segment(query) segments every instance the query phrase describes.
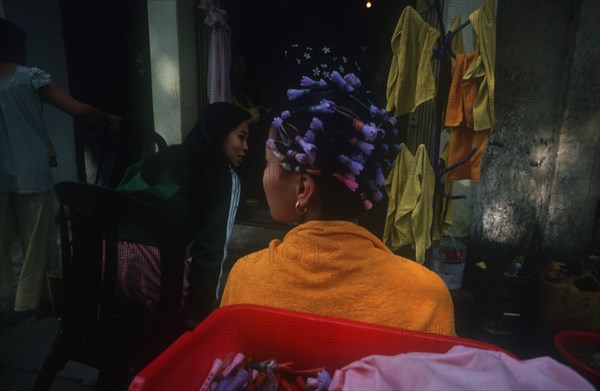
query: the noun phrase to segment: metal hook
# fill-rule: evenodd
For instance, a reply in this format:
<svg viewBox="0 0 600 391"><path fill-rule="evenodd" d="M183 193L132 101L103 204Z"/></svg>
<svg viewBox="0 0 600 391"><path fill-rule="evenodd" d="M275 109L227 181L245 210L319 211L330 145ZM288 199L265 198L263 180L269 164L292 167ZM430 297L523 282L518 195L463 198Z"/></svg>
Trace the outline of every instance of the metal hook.
<svg viewBox="0 0 600 391"><path fill-rule="evenodd" d="M477 152L478 148L476 145L465 158L454 164L440 171L437 176L438 188L442 196L449 199L467 199L466 195L454 195L456 196L449 195L444 191L443 186L441 182L441 177L448 172L464 164L469 161L476 152Z"/></svg>

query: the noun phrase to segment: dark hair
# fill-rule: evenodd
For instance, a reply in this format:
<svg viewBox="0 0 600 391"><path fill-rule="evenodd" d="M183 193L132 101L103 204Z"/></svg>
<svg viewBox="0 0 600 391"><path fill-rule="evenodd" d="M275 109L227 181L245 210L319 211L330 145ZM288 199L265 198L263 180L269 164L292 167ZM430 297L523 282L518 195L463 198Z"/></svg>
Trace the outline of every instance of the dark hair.
<svg viewBox="0 0 600 391"><path fill-rule="evenodd" d="M230 103L224 102L216 102L209 105L199 113L196 123L183 141L182 146L191 154L198 157L198 153L210 154L214 159L225 158L222 149L223 144L228 134L238 126L241 122L250 120L251 116L245 109Z"/></svg>
<svg viewBox="0 0 600 391"><path fill-rule="evenodd" d="M141 177L151 184L158 183L163 175L167 174L177 183L189 187L195 192L205 190L207 184L217 172L217 168L227 166L227 158L223 151L223 145L228 134L244 121L249 120L251 116L247 111L230 103L222 102L217 102L208 105L199 113L196 123L181 144L171 146L147 159L143 164L141 170Z"/></svg>
<svg viewBox="0 0 600 391"><path fill-rule="evenodd" d="M327 220L339 219L348 220L357 217L362 211L371 209L373 203L383 198L382 188L387 174L391 168L394 153L397 153L395 118L376 106L355 75L349 74L343 77L338 72L332 72L329 81L316 81L306 77L302 78L301 89L288 89L289 107L273 120L273 127L278 130L276 140L268 140L267 145L283 163L286 170L313 175L320 189L323 218Z"/></svg>
<svg viewBox="0 0 600 391"><path fill-rule="evenodd" d="M0 61L16 63L20 65L24 65L25 60L26 48L25 50L26 35L20 28L3 18L0 18Z"/></svg>

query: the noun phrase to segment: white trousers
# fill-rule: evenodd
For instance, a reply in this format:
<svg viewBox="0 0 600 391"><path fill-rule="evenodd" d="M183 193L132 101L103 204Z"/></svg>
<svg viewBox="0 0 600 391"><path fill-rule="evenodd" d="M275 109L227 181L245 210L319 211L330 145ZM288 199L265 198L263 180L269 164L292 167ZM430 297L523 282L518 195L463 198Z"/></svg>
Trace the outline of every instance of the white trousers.
<svg viewBox="0 0 600 391"><path fill-rule="evenodd" d="M56 246L53 206L53 189L41 193L23 194L0 193L0 300L9 298L12 289L13 273L11 254L12 241L18 235L22 244L23 258L23 263L17 286L14 310L19 311L33 310L40 307L45 279L46 266L48 257L54 257L57 251Z"/></svg>

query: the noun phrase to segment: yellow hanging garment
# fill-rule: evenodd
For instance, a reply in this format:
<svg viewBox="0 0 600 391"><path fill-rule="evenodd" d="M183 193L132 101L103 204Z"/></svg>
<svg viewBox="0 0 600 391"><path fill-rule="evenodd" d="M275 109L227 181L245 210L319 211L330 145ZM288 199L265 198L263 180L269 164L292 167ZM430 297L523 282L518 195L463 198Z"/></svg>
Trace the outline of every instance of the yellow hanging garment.
<svg viewBox="0 0 600 391"><path fill-rule="evenodd" d="M417 263L423 264L425 260L425 251L431 244L431 237L430 232L433 215L433 197L435 189L435 176L426 151L425 145L420 144L414 156L408 149L405 144L401 144L401 150L387 179L385 188L389 197L388 209L383 238L384 243L394 251L398 250L401 246L412 245L415 249Z"/></svg>
<svg viewBox="0 0 600 391"><path fill-rule="evenodd" d="M441 33L426 23L415 9L409 6L403 10L391 40L393 56L387 83L387 101L386 110L394 113L396 117L407 113L414 112L418 105L434 97L436 93L436 86L431 63L432 49Z"/></svg>
<svg viewBox="0 0 600 391"><path fill-rule="evenodd" d="M473 29L475 37L475 49L479 54L475 61L467 70L463 78L465 80L483 78L480 85L474 104L473 110L474 120L474 130L478 131L490 129L490 134L493 129L494 119L494 100L495 78L496 38L495 0L486 0L483 6L470 15L470 19Z"/></svg>

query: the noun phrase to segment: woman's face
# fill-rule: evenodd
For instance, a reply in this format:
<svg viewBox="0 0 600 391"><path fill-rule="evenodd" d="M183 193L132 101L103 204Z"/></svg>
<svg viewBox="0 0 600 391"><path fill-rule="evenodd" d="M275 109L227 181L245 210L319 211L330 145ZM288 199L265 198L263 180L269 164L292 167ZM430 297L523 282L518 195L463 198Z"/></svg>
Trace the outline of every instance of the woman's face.
<svg viewBox="0 0 600 391"><path fill-rule="evenodd" d="M281 165L281 161L276 157L270 149L266 148L265 153L266 165L263 176L263 187L265 192L271 215L275 221L296 221L299 217L294 208L296 200L296 187L298 180L298 174L290 172L286 172Z"/></svg>
<svg viewBox="0 0 600 391"><path fill-rule="evenodd" d="M239 167L248 149L247 141L249 134L249 129L247 121L243 121L238 127L229 133L224 142L224 153L233 167Z"/></svg>

